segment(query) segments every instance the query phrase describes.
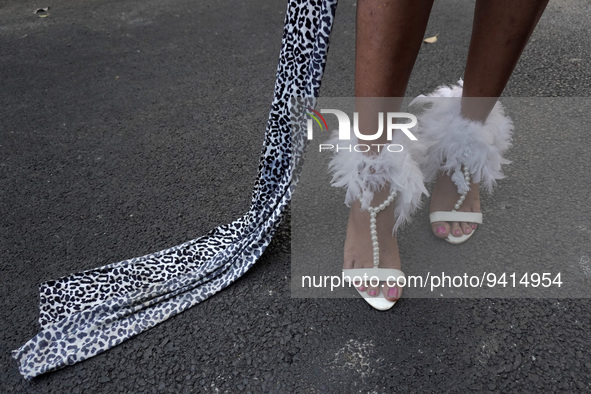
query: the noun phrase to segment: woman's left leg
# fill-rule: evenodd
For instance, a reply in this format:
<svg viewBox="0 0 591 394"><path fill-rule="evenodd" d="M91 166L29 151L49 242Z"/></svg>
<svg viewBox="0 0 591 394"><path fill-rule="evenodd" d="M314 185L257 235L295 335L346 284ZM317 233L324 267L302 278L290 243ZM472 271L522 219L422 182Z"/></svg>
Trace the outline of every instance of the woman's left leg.
<svg viewBox="0 0 591 394"><path fill-rule="evenodd" d="M485 121L505 87L523 51L549 0L478 0L475 9L472 35L464 77L461 114L466 119L483 122ZM449 210L458 200L460 195L449 175L438 173L430 205L431 212ZM432 222L432 232L439 238L447 238L450 233L454 238L470 233L477 228L475 223L461 222ZM479 184L473 182L458 212L480 212Z"/></svg>

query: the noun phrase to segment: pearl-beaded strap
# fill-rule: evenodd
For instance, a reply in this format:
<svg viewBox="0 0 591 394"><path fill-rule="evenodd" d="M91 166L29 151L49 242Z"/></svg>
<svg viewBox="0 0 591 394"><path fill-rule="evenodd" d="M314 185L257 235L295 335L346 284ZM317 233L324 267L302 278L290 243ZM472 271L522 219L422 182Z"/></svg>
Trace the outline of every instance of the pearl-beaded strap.
<svg viewBox="0 0 591 394"><path fill-rule="evenodd" d="M457 211L460 208L464 201L469 191L465 191L467 192L462 193L460 197L454 206L454 209L451 211L453 212ZM470 184L470 173L468 167L465 165L463 165L464 171L463 169L464 177L464 178L467 184Z"/></svg>
<svg viewBox="0 0 591 394"><path fill-rule="evenodd" d="M392 191L386 200L377 207L369 207L370 217L370 230L373 249L373 263L375 269L379 266L379 247L377 234L376 223L376 217L377 213L383 210L393 202L396 195L396 191Z"/></svg>

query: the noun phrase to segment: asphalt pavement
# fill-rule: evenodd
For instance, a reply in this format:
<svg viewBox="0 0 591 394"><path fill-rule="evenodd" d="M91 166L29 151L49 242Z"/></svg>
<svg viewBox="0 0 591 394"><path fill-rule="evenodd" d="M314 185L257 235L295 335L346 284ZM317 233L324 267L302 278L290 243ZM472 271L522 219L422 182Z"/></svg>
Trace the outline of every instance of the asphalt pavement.
<svg viewBox="0 0 591 394"><path fill-rule="evenodd" d="M164 249L201 235L220 224L228 223L248 209L272 95L285 9L284 1L94 0L79 2L59 0L4 0L0 6L0 393L204 392L430 392L591 391L591 304L588 298L475 298L403 299L389 313L374 311L361 299L292 298L289 214L262 259L235 284L203 303L88 361L25 382L9 354L38 332L37 284L72 273ZM456 248L432 238L425 209L399 235L402 260L410 270L418 258L470 267L472 262L494 264L501 273L523 260L555 272L570 271L591 284L590 148L588 135L591 83L591 48L589 41L591 1L553 0L549 6L504 93L509 98L525 97L542 116L515 117L517 127L506 178L493 193L482 197L486 223L468 243ZM473 1L439 0L434 9L426 35L438 35L437 43L422 46L408 90L408 97L431 91L439 84L455 82L461 76L469 42ZM353 96L355 2L340 0L321 96ZM39 7L50 7L46 18L33 14ZM338 269L340 255L333 258Z"/></svg>

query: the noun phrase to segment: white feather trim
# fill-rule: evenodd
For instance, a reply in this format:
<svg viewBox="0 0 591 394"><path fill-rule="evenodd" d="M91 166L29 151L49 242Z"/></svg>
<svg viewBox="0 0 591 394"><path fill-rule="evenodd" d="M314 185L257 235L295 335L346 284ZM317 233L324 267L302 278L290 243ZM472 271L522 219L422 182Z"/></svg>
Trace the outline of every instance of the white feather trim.
<svg viewBox="0 0 591 394"><path fill-rule="evenodd" d="M403 224L410 221L410 217L415 210L420 207L422 194L428 195L420 168L409 152L412 145L418 143L403 138L399 135L395 134L391 143L383 146L379 154L372 155L353 151L341 150L336 153L329 164L329 169L333 174L331 185L335 187L346 187L345 205L350 206L356 199L360 199L362 209L366 210L371 206L378 206L383 201L373 201L374 193L385 187L389 187L390 192L396 191L395 207L394 211L395 221L394 232ZM339 145L343 146L344 142L338 140L338 136L333 132L333 137L326 142L335 146ZM388 145L403 145L403 152L388 152ZM354 146L358 144L357 138L353 135L351 140L346 143Z"/></svg>
<svg viewBox="0 0 591 394"><path fill-rule="evenodd" d="M484 123L466 119L461 114L461 101L463 81L461 79L456 86L440 86L432 94L419 96L412 101L410 105L428 106L418 118L419 122L417 136L426 150L425 154L421 156L421 167L428 181L433 179L440 169L448 174L452 173L452 180L457 187L460 194L469 191L469 184L465 181L462 171L462 163L469 168L472 182L481 184L484 190L491 192L496 180L504 178L501 165L511 163L502 156L511 144L513 125L511 119L507 116L501 103L497 101L493 109Z"/></svg>

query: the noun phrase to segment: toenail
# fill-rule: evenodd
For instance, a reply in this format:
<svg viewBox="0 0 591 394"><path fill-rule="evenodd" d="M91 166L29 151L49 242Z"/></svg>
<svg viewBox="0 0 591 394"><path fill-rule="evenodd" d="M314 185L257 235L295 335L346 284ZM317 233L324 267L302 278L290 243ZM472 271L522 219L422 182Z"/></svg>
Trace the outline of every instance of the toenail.
<svg viewBox="0 0 591 394"><path fill-rule="evenodd" d="M437 227L436 232L436 233L441 234L446 232L445 227L441 226L442 227Z"/></svg>
<svg viewBox="0 0 591 394"><path fill-rule="evenodd" d="M455 231L454 229L454 234L456 235L460 235L461 233L461 231L456 229Z"/></svg>
<svg viewBox="0 0 591 394"><path fill-rule="evenodd" d="M464 230L465 235L466 234L470 234L472 230L471 231L470 227L466 227Z"/></svg>
<svg viewBox="0 0 591 394"><path fill-rule="evenodd" d="M359 287L357 289L362 292L366 290L367 289L363 286Z"/></svg>
<svg viewBox="0 0 591 394"><path fill-rule="evenodd" d="M388 297L393 298L397 298L398 296L398 289L397 287L393 287L388 290Z"/></svg>
<svg viewBox="0 0 591 394"><path fill-rule="evenodd" d="M377 294L376 290L371 290L367 293L371 296L376 296Z"/></svg>
<svg viewBox="0 0 591 394"><path fill-rule="evenodd" d="M471 228L472 226L472 230L473 228L474 230L478 227L477 226L476 224L472 224Z"/></svg>

